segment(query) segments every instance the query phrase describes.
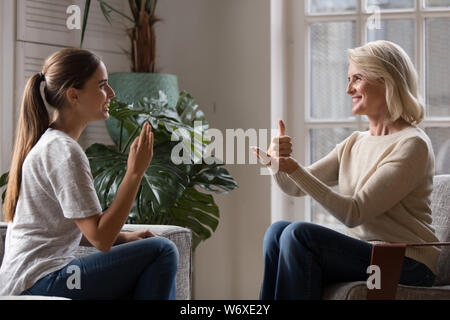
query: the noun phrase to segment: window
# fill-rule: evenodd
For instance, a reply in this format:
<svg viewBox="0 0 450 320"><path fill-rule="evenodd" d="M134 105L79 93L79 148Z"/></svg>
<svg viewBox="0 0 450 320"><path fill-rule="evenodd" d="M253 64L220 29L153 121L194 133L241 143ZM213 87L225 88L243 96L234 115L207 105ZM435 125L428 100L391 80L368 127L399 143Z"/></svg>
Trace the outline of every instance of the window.
<svg viewBox="0 0 450 320"><path fill-rule="evenodd" d="M306 147L306 163L313 163L329 153L336 145L356 130L368 130L367 117L352 116L351 111L351 99L346 93L348 64L346 50L366 43L370 41L382 39L392 41L402 46L410 56L418 71L421 81L421 92L426 102L426 120L419 126L426 131L432 141L436 160L436 174L450 174L450 168L450 0L310 0L305 2L305 8L296 14L304 15L300 19L308 26L300 31L306 40L304 49L305 65L305 112L303 122L308 130L303 142ZM313 222L338 228L342 225L309 196L306 202L307 214Z"/></svg>

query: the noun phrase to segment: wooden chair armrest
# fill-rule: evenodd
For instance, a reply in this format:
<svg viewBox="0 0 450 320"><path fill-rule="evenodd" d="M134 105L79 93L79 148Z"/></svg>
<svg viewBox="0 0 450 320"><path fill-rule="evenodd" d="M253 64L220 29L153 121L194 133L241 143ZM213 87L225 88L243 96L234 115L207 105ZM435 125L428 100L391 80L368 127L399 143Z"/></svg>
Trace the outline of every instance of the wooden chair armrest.
<svg viewBox="0 0 450 320"><path fill-rule="evenodd" d="M381 284L381 288L368 289L367 300L394 300L395 298L398 285L401 275L405 252L407 247L436 246L449 246L450 242L433 242L434 243L398 244L374 244L372 248L371 265L375 265L380 268L381 278L380 280Z"/></svg>

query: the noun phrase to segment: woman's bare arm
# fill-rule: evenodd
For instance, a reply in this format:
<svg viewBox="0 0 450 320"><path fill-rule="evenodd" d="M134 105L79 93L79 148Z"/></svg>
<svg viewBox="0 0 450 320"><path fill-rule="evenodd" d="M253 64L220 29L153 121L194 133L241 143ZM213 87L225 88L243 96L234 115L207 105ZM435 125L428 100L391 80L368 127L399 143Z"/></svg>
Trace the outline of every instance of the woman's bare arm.
<svg viewBox="0 0 450 320"><path fill-rule="evenodd" d="M130 149L127 171L114 199L109 208L102 213L85 218L79 219L75 219L75 222L80 229L87 240L98 249L103 252L108 252L115 242L128 216L137 193L138 188L145 171L150 163L153 155L153 134L149 125L146 123L143 127L141 134L133 143Z"/></svg>

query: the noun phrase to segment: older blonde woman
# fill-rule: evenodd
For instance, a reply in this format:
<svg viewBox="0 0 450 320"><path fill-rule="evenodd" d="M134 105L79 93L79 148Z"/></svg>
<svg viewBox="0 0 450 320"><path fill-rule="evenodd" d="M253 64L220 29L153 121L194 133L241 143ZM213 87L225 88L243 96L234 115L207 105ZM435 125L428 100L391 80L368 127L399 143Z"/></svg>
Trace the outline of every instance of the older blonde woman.
<svg viewBox="0 0 450 320"><path fill-rule="evenodd" d="M434 158L431 143L424 131L417 127L424 117L424 106L418 91L418 75L408 55L396 44L386 41L377 41L348 51L349 61L347 94L352 97L352 114L368 116L370 129L364 132L355 132L333 149L327 156L306 168L300 165L290 156L292 152L291 138L286 136L284 125L280 120L280 136L273 140L267 154L257 149L258 158L268 157L270 167L279 169L274 175L277 185L290 196L310 195L340 221L350 228L350 235L345 235L312 223L279 221L271 225L266 232L263 245L265 267L261 295L261 299L320 299L323 285L327 283L366 280L368 276L366 270L370 263L372 243L418 243L438 241L431 225L430 195L432 191L434 170ZM406 251L400 282L407 285L429 286L433 284L440 250L436 247L409 248ZM329 187L339 185L339 193Z"/></svg>

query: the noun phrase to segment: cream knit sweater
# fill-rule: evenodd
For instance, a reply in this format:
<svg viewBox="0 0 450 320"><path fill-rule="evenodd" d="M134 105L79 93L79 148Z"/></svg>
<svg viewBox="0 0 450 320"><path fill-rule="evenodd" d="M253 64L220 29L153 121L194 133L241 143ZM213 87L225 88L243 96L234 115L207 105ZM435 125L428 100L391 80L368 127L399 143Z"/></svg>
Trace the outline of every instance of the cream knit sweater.
<svg viewBox="0 0 450 320"><path fill-rule="evenodd" d="M415 243L438 242L431 224L430 195L433 187L434 165L434 156L431 143L424 131L417 127L412 126L393 134L382 136L371 136L369 131L363 132L356 132L335 147L331 153L307 168L301 166L291 174L279 172L274 175L276 182L285 193L292 196L310 195L340 221L350 228L348 235L358 239L373 243ZM440 251L439 247L407 247L405 255L425 264L436 274L436 266ZM329 187L339 185L339 194Z"/></svg>

